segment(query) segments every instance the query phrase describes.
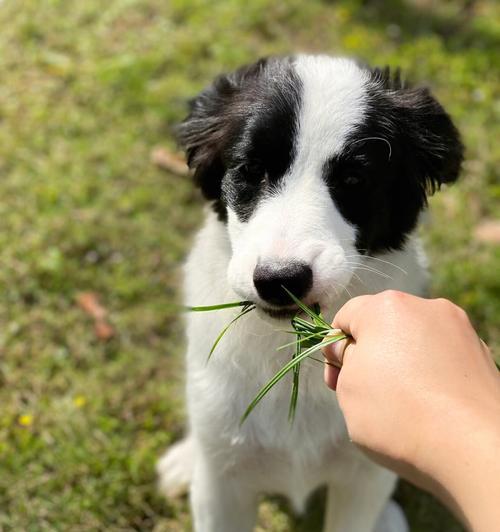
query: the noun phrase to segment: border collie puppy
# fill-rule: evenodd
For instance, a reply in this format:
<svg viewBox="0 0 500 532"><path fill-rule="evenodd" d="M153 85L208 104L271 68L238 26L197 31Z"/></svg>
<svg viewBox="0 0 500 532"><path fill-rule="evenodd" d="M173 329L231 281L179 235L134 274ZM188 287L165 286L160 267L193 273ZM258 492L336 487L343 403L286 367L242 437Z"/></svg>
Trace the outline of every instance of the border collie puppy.
<svg viewBox="0 0 500 532"><path fill-rule="evenodd" d="M302 362L298 403L294 423L287 420L292 378L285 378L266 396L241 427L239 419L257 392L290 358L292 353L275 349L289 341L289 318L297 311L282 285L308 304L318 303L327 321L352 296L393 288L416 294L426 294L426 261L414 234L428 194L458 178L463 152L458 133L447 113L425 88L410 88L388 70L371 69L350 59L298 54L293 57L264 59L219 78L192 101L190 114L177 131L198 185L211 205L185 266L185 293L187 305L207 305L248 299L258 308L241 319L228 331L207 365L207 356L214 339L237 311L227 310L210 313L191 313L187 318L187 390L190 432L187 438L170 449L157 465L163 491L170 495L190 485L194 527L197 532L243 532L252 530L261 493L285 494L299 512L311 492L323 484L328 486L325 531L334 532L402 531L408 528L399 508L389 501L396 475L372 463L350 441L334 393L324 385L322 365L308 360Z"/></svg>

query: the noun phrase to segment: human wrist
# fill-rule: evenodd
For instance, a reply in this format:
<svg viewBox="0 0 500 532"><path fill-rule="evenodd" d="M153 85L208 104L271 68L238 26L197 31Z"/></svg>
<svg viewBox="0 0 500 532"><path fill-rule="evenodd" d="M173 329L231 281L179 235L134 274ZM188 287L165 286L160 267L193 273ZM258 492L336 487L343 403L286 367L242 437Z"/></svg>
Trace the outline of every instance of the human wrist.
<svg viewBox="0 0 500 532"><path fill-rule="evenodd" d="M431 492L443 502L472 530L479 532L493 530L494 522L498 523L500 518L494 496L500 489L500 466L495 455L500 446L500 407L498 403L483 404L479 405L464 405L451 416L447 416L448 423L435 428L433 445L428 446L428 457L420 469L423 480L421 486Z"/></svg>

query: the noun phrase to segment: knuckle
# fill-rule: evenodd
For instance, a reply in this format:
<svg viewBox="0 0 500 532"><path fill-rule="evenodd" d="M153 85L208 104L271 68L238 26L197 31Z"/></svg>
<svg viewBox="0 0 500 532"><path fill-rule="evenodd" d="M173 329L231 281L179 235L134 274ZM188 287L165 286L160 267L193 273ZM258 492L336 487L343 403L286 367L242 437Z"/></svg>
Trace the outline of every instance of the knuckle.
<svg viewBox="0 0 500 532"><path fill-rule="evenodd" d="M446 312L450 315L463 322L469 322L468 316L465 310L459 306L449 300L445 298L439 298L434 301L442 308L443 312Z"/></svg>
<svg viewBox="0 0 500 532"><path fill-rule="evenodd" d="M437 298L433 301L438 305L439 305L443 307L449 307L453 305L448 299L441 297Z"/></svg>
<svg viewBox="0 0 500 532"><path fill-rule="evenodd" d="M391 289L385 291L380 294L381 300L383 305L389 308L393 308L397 307L403 303L401 302L405 299L406 295L402 292L395 290Z"/></svg>
<svg viewBox="0 0 500 532"><path fill-rule="evenodd" d="M464 322L469 323L469 318L465 310L457 305L453 305L454 310L455 314L460 321Z"/></svg>
<svg viewBox="0 0 500 532"><path fill-rule="evenodd" d="M386 299L390 300L391 301L399 301L405 298L406 294L400 291L393 289L389 289L382 292L382 293Z"/></svg>
<svg viewBox="0 0 500 532"><path fill-rule="evenodd" d="M449 314L451 305L450 301L444 298L436 298L430 302L431 308L435 309L435 313L436 312L441 316L443 316Z"/></svg>

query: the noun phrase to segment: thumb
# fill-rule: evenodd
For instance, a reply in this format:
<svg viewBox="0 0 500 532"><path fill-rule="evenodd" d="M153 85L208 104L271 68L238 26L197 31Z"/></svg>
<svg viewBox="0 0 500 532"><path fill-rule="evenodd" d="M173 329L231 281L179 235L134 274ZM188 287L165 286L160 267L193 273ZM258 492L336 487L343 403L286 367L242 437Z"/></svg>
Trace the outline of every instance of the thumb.
<svg viewBox="0 0 500 532"><path fill-rule="evenodd" d="M336 367L340 369L342 367L345 351L348 346L353 340L350 336L346 338L330 344L325 345L322 349L323 354L329 363Z"/></svg>

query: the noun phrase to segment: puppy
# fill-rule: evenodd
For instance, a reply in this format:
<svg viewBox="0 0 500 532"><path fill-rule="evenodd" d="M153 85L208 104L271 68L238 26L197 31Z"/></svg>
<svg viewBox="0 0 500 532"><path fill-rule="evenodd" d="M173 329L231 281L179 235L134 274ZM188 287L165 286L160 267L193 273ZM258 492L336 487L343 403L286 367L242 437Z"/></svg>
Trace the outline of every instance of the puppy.
<svg viewBox="0 0 500 532"><path fill-rule="evenodd" d="M264 59L219 78L191 102L191 112L177 131L197 183L211 207L185 266L185 296L187 305L204 305L243 300L253 301L258 308L233 325L207 365L207 354L215 338L236 312L191 313L187 319L187 393L190 436L166 453L158 465L162 489L169 495L190 484L194 525L196 532L243 532L253 530L259 496L266 492L286 495L296 510L301 511L309 494L322 484L328 487L325 530L331 532L406 531L404 517L395 505L388 502L396 480L394 474L370 462L350 441L334 393L324 385L322 365L309 360L302 362L297 410L293 424L287 419L292 377L285 378L267 395L241 427L238 421L259 389L290 359L292 353L275 349L289 341L289 320L296 310L283 285L307 304L318 304L328 321L349 297L393 288L416 294L426 294L426 260L415 234L420 213L426 208L426 195L458 178L463 152L458 132L446 112L425 88L410 88L388 70L371 69L350 59L322 56L302 55Z"/></svg>

